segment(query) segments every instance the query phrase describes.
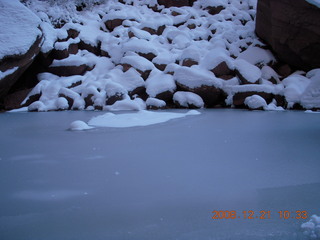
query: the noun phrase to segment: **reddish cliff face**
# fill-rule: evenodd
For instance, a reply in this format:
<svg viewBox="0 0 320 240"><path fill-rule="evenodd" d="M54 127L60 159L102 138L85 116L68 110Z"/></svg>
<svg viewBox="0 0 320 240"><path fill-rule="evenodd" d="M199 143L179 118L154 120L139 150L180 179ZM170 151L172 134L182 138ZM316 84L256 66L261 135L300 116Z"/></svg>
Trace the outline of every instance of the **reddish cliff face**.
<svg viewBox="0 0 320 240"><path fill-rule="evenodd" d="M256 31L257 35L269 44L280 59L298 68L306 70L320 67L320 9L304 0L258 0L256 23Z"/></svg>

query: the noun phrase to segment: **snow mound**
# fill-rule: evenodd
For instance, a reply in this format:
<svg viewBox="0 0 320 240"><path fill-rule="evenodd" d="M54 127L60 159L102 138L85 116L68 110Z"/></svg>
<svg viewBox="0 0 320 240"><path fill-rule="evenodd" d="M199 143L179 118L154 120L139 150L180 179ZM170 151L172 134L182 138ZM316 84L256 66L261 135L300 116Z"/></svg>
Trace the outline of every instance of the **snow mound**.
<svg viewBox="0 0 320 240"><path fill-rule="evenodd" d="M320 217L316 215L312 215L310 220L307 222L302 224L301 227L303 231L303 233L307 236L308 236L312 239L320 239Z"/></svg>
<svg viewBox="0 0 320 240"><path fill-rule="evenodd" d="M85 122L78 120L75 121L70 124L70 125L69 129L73 131L79 131L92 129L93 127L88 126Z"/></svg>
<svg viewBox="0 0 320 240"><path fill-rule="evenodd" d="M197 111L191 110L186 113L161 112L156 112L143 110L138 112L133 113L115 114L110 112L93 118L87 123L91 126L98 127L111 127L120 128L140 126L145 126L162 123L174 119L185 117L191 115L196 115L201 114Z"/></svg>

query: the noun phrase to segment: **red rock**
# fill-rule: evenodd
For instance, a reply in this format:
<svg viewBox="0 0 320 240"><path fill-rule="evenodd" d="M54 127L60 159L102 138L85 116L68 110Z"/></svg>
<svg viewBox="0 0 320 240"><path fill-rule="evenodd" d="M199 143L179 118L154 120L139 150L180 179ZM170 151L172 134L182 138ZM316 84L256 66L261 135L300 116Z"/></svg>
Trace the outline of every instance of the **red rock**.
<svg viewBox="0 0 320 240"><path fill-rule="evenodd" d="M40 44L42 40L42 38L38 38L30 48L24 55L16 56L7 56L0 60L0 71L5 72L16 67L18 67L16 71L0 80L0 102L2 102L3 103L5 96L10 92L12 87L19 81L19 79L22 75L30 66L34 60L34 56L35 56L39 53L40 49Z"/></svg>
<svg viewBox="0 0 320 240"><path fill-rule="evenodd" d="M179 91L183 91L192 92L198 95L202 98L204 102L206 107L215 107L219 105L224 105L224 104L226 97L225 93L220 89L213 86L207 86L203 85L199 87L195 88L190 88L180 83L176 82L176 83L178 87Z"/></svg>
<svg viewBox="0 0 320 240"><path fill-rule="evenodd" d="M209 14L214 15L218 14L223 10L226 8L222 6L218 6L212 7L214 6L210 6L208 7L204 10L208 10Z"/></svg>
<svg viewBox="0 0 320 240"><path fill-rule="evenodd" d="M84 75L85 72L89 70L92 70L92 68L84 64L77 66L64 66L50 67L48 70L49 72L58 76L65 76L80 75Z"/></svg>
<svg viewBox="0 0 320 240"><path fill-rule="evenodd" d="M107 20L105 23L106 28L110 31L112 32L115 28L121 25L122 25L122 24L124 20L125 19L115 19L111 20Z"/></svg>
<svg viewBox="0 0 320 240"><path fill-rule="evenodd" d="M212 72L214 73L216 77L220 77L226 75L230 75L234 76L234 71L231 70L226 63L226 61L225 63L224 61L219 64L213 69L211 69L211 73Z"/></svg>
<svg viewBox="0 0 320 240"><path fill-rule="evenodd" d="M307 71L311 69L320 67L320 9L304 0L297 0L293 1L289 0L259 0L257 8L256 25L256 31L257 35L269 44L280 60L296 67Z"/></svg>
<svg viewBox="0 0 320 240"><path fill-rule="evenodd" d="M246 108L244 102L247 97L254 95L258 95L265 99L268 104L273 100L274 96L274 94L270 93L263 92L249 91L247 92L238 92L234 94L233 99L233 105L237 107L244 108Z"/></svg>
<svg viewBox="0 0 320 240"><path fill-rule="evenodd" d="M167 8L172 7L177 7L188 6L192 6L192 5L194 1L184 0L158 0L158 4L163 5Z"/></svg>
<svg viewBox="0 0 320 240"><path fill-rule="evenodd" d="M182 66L185 66L190 67L194 65L198 65L198 62L192 59L188 58L186 59L184 59L182 63Z"/></svg>

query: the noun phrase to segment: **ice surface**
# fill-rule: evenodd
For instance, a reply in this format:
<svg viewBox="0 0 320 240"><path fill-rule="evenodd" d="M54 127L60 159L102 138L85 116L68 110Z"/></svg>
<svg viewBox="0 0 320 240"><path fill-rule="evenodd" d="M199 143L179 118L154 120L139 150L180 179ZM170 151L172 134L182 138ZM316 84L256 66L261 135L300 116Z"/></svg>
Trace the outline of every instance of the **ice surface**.
<svg viewBox="0 0 320 240"><path fill-rule="evenodd" d="M186 113L159 112L156 112L143 110L135 113L114 114L112 113L107 113L96 117L91 119L88 123L90 126L99 127L114 127L119 128L141 126L146 126L166 122L173 119L185 117L191 115L196 115L201 114L197 111L191 110Z"/></svg>
<svg viewBox="0 0 320 240"><path fill-rule="evenodd" d="M176 119L160 124L143 127L119 128L97 128L92 131L67 131L71 123L79 118L85 122L102 113L94 111L75 111L36 113L0 113L0 125L2 134L0 138L0 192L0 210L1 239L41 239L45 240L68 239L86 240L91 239L108 239L121 240L126 239L157 240L170 239L255 240L306 240L299 226L309 220L299 219L280 219L278 212L285 209L290 211L307 210L310 217L313 213L319 216L320 187L319 168L320 115L294 111L278 112L264 112L223 109L202 109L200 115ZM271 210L271 219L212 219L213 210L236 210L241 218L244 210ZM187 110L165 110L167 112L184 114Z"/></svg>

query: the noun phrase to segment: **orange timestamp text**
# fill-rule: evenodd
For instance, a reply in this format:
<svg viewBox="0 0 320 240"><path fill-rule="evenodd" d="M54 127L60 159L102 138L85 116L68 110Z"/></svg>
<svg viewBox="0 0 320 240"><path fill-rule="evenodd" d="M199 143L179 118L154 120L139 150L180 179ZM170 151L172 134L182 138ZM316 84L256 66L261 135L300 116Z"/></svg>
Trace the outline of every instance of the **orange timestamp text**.
<svg viewBox="0 0 320 240"><path fill-rule="evenodd" d="M269 210L253 211L254 210L240 211L230 210L232 211L224 210L216 210L212 211L212 216L211 218L215 220L220 219L267 219L276 218L288 220L286 219L307 219L308 215L307 211L302 210L290 211L286 210L282 210L277 212L273 212Z"/></svg>

